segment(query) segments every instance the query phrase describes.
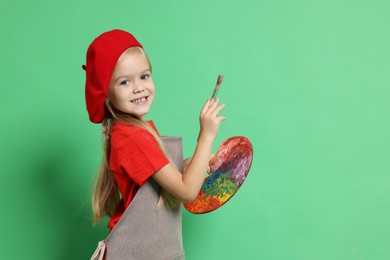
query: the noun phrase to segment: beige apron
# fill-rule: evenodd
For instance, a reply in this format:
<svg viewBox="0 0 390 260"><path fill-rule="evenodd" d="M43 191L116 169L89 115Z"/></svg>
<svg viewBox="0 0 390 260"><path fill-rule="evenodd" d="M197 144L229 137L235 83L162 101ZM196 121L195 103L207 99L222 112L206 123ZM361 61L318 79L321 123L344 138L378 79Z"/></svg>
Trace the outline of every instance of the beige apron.
<svg viewBox="0 0 390 260"><path fill-rule="evenodd" d="M120 219L105 240L101 241L91 259L102 260L105 254L107 260L116 260L139 259L151 260L166 259L179 260L184 259L184 255L182 239L181 205L177 210L169 210L164 207L158 210L156 208L159 198L159 193L160 187L150 178L137 192L132 201L123 214ZM183 158L181 137L161 137L170 160L176 165L180 172L183 172Z"/></svg>

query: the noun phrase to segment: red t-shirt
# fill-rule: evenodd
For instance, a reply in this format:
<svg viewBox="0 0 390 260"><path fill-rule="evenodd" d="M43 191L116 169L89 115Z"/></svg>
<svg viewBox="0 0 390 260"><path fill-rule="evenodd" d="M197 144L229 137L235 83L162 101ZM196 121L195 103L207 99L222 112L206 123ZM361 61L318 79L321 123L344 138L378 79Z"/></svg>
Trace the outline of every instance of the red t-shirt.
<svg viewBox="0 0 390 260"><path fill-rule="evenodd" d="M108 223L108 228L112 229L118 221L134 197L140 186L144 184L150 176L170 162L160 149L156 140L153 135L143 128L136 126L129 125L117 122L113 125L110 132L111 151L109 164L110 170L114 175L118 185L122 198L116 210ZM147 121L153 128L158 133L152 121Z"/></svg>

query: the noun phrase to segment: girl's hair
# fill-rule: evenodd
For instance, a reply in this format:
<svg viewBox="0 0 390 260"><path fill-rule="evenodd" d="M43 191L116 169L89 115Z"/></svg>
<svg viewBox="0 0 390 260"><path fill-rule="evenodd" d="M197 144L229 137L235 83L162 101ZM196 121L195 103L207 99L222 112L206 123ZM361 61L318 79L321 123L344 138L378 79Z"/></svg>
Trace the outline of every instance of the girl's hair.
<svg viewBox="0 0 390 260"><path fill-rule="evenodd" d="M162 152L169 158L166 152L163 144L160 138L153 128L144 120L133 115L125 113L117 109L106 99L106 107L108 111L107 115L102 123L103 127L103 135L104 139L103 148L104 152L99 174L96 181L92 196L93 221L95 225L103 216L112 216L114 213L120 200L120 194L118 186L114 176L110 171L109 167L110 151L110 129L114 122L119 122L144 128L154 136ZM160 189L160 198L157 204L157 209L161 208L163 204L169 209L176 209L180 204L178 199L163 189ZM147 59L151 71L150 62L146 54L141 47L131 47L124 52L129 53L143 53Z"/></svg>

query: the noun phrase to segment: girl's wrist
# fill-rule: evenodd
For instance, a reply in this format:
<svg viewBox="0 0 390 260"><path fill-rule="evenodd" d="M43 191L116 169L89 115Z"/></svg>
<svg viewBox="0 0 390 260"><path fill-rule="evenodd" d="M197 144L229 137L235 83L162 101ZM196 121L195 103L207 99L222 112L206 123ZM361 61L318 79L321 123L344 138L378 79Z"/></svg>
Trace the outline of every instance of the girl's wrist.
<svg viewBox="0 0 390 260"><path fill-rule="evenodd" d="M198 138L198 140L196 141L201 142L208 142L213 143L215 138L213 135L207 134L201 131L200 132Z"/></svg>

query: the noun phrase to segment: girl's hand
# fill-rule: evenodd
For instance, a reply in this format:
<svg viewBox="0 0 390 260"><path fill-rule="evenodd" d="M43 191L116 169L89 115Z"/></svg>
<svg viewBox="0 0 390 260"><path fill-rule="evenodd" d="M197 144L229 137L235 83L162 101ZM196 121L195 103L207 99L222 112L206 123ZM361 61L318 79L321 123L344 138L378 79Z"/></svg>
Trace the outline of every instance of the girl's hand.
<svg viewBox="0 0 390 260"><path fill-rule="evenodd" d="M215 138L217 136L221 121L225 120L227 118L219 115L219 112L226 106L223 104L218 106L219 100L218 98L215 99L208 99L205 104L201 111L200 118L200 130L199 139L202 138L209 138L213 141Z"/></svg>
<svg viewBox="0 0 390 260"><path fill-rule="evenodd" d="M211 168L209 163L208 166L207 171L208 175L211 175L212 173ZM215 154L211 154L210 157L210 161L215 155Z"/></svg>

